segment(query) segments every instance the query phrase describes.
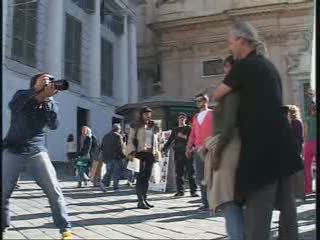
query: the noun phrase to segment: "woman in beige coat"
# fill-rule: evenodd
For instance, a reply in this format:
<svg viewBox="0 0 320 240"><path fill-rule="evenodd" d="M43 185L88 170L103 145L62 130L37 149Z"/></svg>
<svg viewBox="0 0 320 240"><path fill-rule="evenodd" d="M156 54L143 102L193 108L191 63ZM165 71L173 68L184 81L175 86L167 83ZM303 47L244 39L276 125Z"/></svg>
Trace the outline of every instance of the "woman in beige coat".
<svg viewBox="0 0 320 240"><path fill-rule="evenodd" d="M241 144L237 126L237 114L239 98L237 93L231 93L223 98L218 104L215 109L215 117L214 121L215 127L215 132L214 137L208 140L206 144L208 151L206 158L206 180L208 188L208 199L210 208L215 212L219 208L224 214L227 232L230 239L242 240L245 239L243 214L242 207L237 204L234 200L235 173L238 163ZM233 59L231 55L224 61L224 67L227 75L233 65Z"/></svg>
<svg viewBox="0 0 320 240"><path fill-rule="evenodd" d="M126 152L127 152L129 160L131 160L135 157L140 160L140 170L137 175L136 190L137 195L138 199L138 209L148 209L154 207L147 200L147 193L149 185L149 180L151 176L153 165L154 162L160 158L160 155L158 143L158 134L159 128L152 119L152 111L148 106L143 106L139 113L139 118L137 122L131 126L129 134Z"/></svg>

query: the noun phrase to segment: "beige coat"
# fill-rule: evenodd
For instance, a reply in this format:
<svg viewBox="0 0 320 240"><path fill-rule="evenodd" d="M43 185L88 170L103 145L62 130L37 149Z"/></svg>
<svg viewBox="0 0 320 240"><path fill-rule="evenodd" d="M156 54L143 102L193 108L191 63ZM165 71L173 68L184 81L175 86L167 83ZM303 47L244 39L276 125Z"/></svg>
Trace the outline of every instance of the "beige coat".
<svg viewBox="0 0 320 240"><path fill-rule="evenodd" d="M237 126L237 114L239 99L238 95L235 93L231 93L224 98L215 109L214 122L214 128L215 136L206 141L206 147L208 150L205 160L205 180L207 184L207 188L208 200L210 208L214 210L222 204L234 200L235 184L235 176L240 154L241 143ZM214 157L214 153L217 143L224 143L225 145L222 152L220 165L217 171L213 170L211 163L215 161Z"/></svg>
<svg viewBox="0 0 320 240"><path fill-rule="evenodd" d="M207 185L207 193L208 197L209 207L214 210L222 204L227 202L234 201L234 196L235 176L237 165L238 165L241 143L238 131L236 131L234 136L228 144L224 149L221 156L221 164L218 170L214 171L211 166L213 159L214 150L215 146L208 146L208 152L206 156L205 163L205 177Z"/></svg>
<svg viewBox="0 0 320 240"><path fill-rule="evenodd" d="M137 131L138 146L137 150L133 142L133 140L135 136L136 129L134 128L130 128L130 130L128 138L128 142L126 148L126 153L130 159L130 154L135 151L136 152L141 152L147 150L146 145L146 128L142 127L139 127ZM160 158L159 141L158 142L159 134L157 134L153 127L153 133L154 131L153 138L153 153L155 157L156 160Z"/></svg>

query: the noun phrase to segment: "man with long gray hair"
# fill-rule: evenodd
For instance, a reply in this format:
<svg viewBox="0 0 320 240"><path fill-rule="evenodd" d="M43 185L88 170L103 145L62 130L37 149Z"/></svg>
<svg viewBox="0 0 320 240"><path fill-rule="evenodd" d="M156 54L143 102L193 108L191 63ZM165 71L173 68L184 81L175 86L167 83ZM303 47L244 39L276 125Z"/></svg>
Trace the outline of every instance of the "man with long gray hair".
<svg viewBox="0 0 320 240"><path fill-rule="evenodd" d="M264 55L266 51L264 44L259 40L257 30L249 22L239 22L234 24L229 34L229 48L237 62L224 80L214 92L213 97L216 101L221 100L224 96L232 91L238 91L240 96L239 111L239 128L242 145L235 183L236 183L235 199L245 205L245 231L247 240L269 240L272 212L275 205L280 208L279 239L298 239L295 201L293 193L291 176L303 167L290 127L285 115L280 111L283 104L281 78L276 68Z"/></svg>

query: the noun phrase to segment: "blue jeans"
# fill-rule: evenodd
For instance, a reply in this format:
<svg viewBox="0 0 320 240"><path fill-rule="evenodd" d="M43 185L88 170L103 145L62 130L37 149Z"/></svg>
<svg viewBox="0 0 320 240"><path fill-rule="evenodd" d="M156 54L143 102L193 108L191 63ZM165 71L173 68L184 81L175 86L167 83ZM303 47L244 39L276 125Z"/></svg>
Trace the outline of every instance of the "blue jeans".
<svg viewBox="0 0 320 240"><path fill-rule="evenodd" d="M244 215L242 207L238 205L233 202L229 202L221 205L220 209L223 211L225 219L226 227L227 232L229 240L244 240L245 238L244 219Z"/></svg>
<svg viewBox="0 0 320 240"><path fill-rule="evenodd" d="M122 163L120 159L115 159L107 161L106 168L106 172L102 180L102 183L108 187L110 186L111 178L112 176L113 178L113 186L114 190L117 190L118 188L120 178L121 170Z"/></svg>
<svg viewBox="0 0 320 240"><path fill-rule="evenodd" d="M80 183L88 181L89 178L86 173L88 168L88 166L77 166L78 172L78 183Z"/></svg>
<svg viewBox="0 0 320 240"><path fill-rule="evenodd" d="M201 184L201 181L204 180L204 167L205 163L203 159L201 159L199 155L195 152L194 155L194 159L196 174L196 184L200 186L201 194L201 199L202 203L205 207L209 207L207 196L207 186Z"/></svg>
<svg viewBox="0 0 320 240"><path fill-rule="evenodd" d="M42 189L48 198L51 208L54 224L63 232L71 229L71 225L69 219L63 194L58 181L55 170L47 152L41 152L32 156L26 156L19 154L15 154L6 150L3 151L2 166L2 222L6 226L10 226L10 217L9 200L20 175L24 167L26 167L28 172L33 176L36 182Z"/></svg>

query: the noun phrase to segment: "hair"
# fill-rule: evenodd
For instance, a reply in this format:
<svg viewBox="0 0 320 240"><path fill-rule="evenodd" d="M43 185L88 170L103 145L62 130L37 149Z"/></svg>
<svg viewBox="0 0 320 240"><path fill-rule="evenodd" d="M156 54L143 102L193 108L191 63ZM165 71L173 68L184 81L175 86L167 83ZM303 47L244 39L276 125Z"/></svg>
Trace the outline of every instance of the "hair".
<svg viewBox="0 0 320 240"><path fill-rule="evenodd" d="M74 137L73 134L69 134L67 140L67 142L71 142L74 141Z"/></svg>
<svg viewBox="0 0 320 240"><path fill-rule="evenodd" d="M82 129L87 129L87 136L91 138L92 136L92 130L87 126L83 126Z"/></svg>
<svg viewBox="0 0 320 240"><path fill-rule="evenodd" d="M230 56L226 57L223 63L224 67L228 62L230 65L233 65L235 61L233 55L228 55Z"/></svg>
<svg viewBox="0 0 320 240"><path fill-rule="evenodd" d="M147 112L144 112L141 108L138 112L138 117L137 115L136 121L134 125L139 128L145 125L144 119L143 118L143 114ZM156 125L154 121L151 118L151 121L150 121L148 126L151 127L155 126Z"/></svg>
<svg viewBox="0 0 320 240"><path fill-rule="evenodd" d="M200 93L196 95L195 98L202 97L203 98L208 102L209 102L209 98L207 94L205 93Z"/></svg>
<svg viewBox="0 0 320 240"><path fill-rule="evenodd" d="M250 46L256 50L257 55L261 55L267 57L268 57L268 53L267 48L264 42L262 42L259 38L258 33L256 29L253 25L248 22L244 21L245 22L236 22L232 27L231 31L234 36L238 38L242 38L246 40L249 44Z"/></svg>
<svg viewBox="0 0 320 240"><path fill-rule="evenodd" d="M301 120L301 115L299 107L298 107L295 105L288 105L288 110L290 114L290 118L293 120Z"/></svg>

